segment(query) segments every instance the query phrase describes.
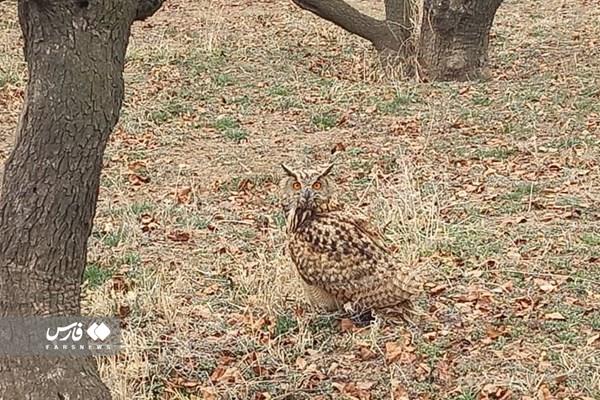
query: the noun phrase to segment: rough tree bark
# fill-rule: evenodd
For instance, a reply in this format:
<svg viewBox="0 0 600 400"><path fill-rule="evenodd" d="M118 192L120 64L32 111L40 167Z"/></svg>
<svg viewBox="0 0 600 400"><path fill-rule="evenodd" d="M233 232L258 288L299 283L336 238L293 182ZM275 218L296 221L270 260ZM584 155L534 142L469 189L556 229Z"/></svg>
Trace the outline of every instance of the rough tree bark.
<svg viewBox="0 0 600 400"><path fill-rule="evenodd" d="M489 34L496 11L503 0L423 0L423 14L420 32L416 32L414 0L385 0L386 20L375 19L360 12L343 0L291 0L298 6L341 27L346 30L370 41L387 62L391 60L403 65L405 72L418 71L420 79L429 80L462 80L477 79L485 76Z"/></svg>
<svg viewBox="0 0 600 400"><path fill-rule="evenodd" d="M488 47L490 30L497 10L503 0L425 0L418 53L418 61L422 73L431 80L463 80L478 79L487 76Z"/></svg>
<svg viewBox="0 0 600 400"><path fill-rule="evenodd" d="M6 161L0 196L0 316L63 315L77 315L80 311L80 287L85 266L87 241L91 231L98 192L103 153L109 137L118 119L123 97L123 74L125 54L132 23L152 15L165 0L19 0L18 7L29 77L22 114L18 125L14 149ZM92 358L57 358L25 357L8 359L0 357L0 399L110 399L110 393L99 378L96 363Z"/></svg>

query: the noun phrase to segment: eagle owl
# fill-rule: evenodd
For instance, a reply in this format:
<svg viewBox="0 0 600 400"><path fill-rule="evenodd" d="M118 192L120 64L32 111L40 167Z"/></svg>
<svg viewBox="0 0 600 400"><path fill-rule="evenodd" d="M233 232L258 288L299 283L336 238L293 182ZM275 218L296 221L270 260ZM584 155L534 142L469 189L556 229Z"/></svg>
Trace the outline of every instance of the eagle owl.
<svg viewBox="0 0 600 400"><path fill-rule="evenodd" d="M321 171L295 171L282 164L286 175L280 184L282 205L286 215L286 230L289 253L298 273L309 301L315 306L331 311L344 308L350 303L351 309L364 311L379 310L393 310L409 305L411 297L420 291L417 273L408 266L399 266L377 233L368 227L368 223L345 211L337 204L334 180L328 176L334 164Z"/></svg>

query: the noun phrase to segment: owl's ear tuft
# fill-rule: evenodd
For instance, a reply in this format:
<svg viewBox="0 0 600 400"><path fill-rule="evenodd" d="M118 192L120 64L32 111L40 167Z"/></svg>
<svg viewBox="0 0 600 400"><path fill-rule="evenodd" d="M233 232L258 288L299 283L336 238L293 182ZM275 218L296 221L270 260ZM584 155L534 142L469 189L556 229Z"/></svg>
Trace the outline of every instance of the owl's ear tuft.
<svg viewBox="0 0 600 400"><path fill-rule="evenodd" d="M287 175L289 176L297 179L297 174L296 174L288 167L284 164L281 164L281 166Z"/></svg>
<svg viewBox="0 0 600 400"><path fill-rule="evenodd" d="M327 176L332 170L334 166L334 163L332 163L319 175L319 179L320 178Z"/></svg>

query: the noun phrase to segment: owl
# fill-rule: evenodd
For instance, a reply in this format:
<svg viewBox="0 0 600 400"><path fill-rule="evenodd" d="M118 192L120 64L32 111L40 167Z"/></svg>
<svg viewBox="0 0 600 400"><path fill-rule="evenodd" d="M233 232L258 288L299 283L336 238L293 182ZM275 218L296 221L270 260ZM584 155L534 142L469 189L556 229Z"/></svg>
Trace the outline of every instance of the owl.
<svg viewBox="0 0 600 400"><path fill-rule="evenodd" d="M420 291L421 284L416 270L396 262L382 240L382 236L369 226L368 222L344 211L337 199L334 180L330 176L333 164L320 171L295 171L282 164L286 175L280 183L281 201L286 218L287 249L301 281L308 300L319 308L331 311L350 308L355 311L372 311L401 310L410 305L411 298Z"/></svg>

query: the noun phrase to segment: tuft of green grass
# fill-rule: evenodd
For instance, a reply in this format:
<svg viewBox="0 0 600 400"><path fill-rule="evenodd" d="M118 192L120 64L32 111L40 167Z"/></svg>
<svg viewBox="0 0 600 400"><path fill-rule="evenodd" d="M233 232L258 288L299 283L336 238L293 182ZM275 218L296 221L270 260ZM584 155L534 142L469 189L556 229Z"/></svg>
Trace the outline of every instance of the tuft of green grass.
<svg viewBox="0 0 600 400"><path fill-rule="evenodd" d="M311 117L311 123L316 127L321 130L325 130L330 129L336 126L338 119L336 115L332 113L319 113Z"/></svg>
<svg viewBox="0 0 600 400"><path fill-rule="evenodd" d="M268 92L271 96L279 96L281 97L290 95L290 90L284 86L279 85L276 85L269 87Z"/></svg>
<svg viewBox="0 0 600 400"><path fill-rule="evenodd" d="M363 178L359 178L352 181L352 185L358 187L365 187L369 185L373 181L372 178L368 177L361 177Z"/></svg>
<svg viewBox="0 0 600 400"><path fill-rule="evenodd" d="M245 130L237 128L238 129L233 129L225 131L224 133L224 137L237 143L239 143L245 140L247 140L248 136L248 134Z"/></svg>
<svg viewBox="0 0 600 400"><path fill-rule="evenodd" d="M179 98L172 98L163 103L159 103L158 108L149 111L148 116L149 120L159 125L166 123L174 119L190 113L194 110L190 103Z"/></svg>
<svg viewBox="0 0 600 400"><path fill-rule="evenodd" d="M489 159L504 160L515 154L516 150L504 147L498 147L494 148L480 148L476 150L475 155L480 159Z"/></svg>
<svg viewBox="0 0 600 400"><path fill-rule="evenodd" d="M274 331L275 338L284 335L293 331L297 328L298 324L295 318L294 318L288 314L282 314L277 316Z"/></svg>
<svg viewBox="0 0 600 400"><path fill-rule="evenodd" d="M137 202L133 203L128 207L130 212L137 216L141 215L141 214L150 212L154 210L156 205L147 201L142 201L144 202Z"/></svg>
<svg viewBox="0 0 600 400"><path fill-rule="evenodd" d="M381 112L385 114L398 114L402 111L406 109L409 104L418 103L419 99L417 94L413 91L408 91L406 92L397 92L392 100L385 102L378 102L377 109Z"/></svg>
<svg viewBox="0 0 600 400"><path fill-rule="evenodd" d="M197 48L194 48L186 54L186 57L179 60L180 68L184 76L194 79L209 71L218 69L224 65L225 61L225 55L223 51L217 50L209 52L203 51Z"/></svg>
<svg viewBox="0 0 600 400"><path fill-rule="evenodd" d="M477 396L475 392L469 389L465 391L464 391L460 394L456 396L450 398L450 400L476 400Z"/></svg>
<svg viewBox="0 0 600 400"><path fill-rule="evenodd" d="M283 97L278 100L277 105L277 109L283 111L291 109L297 109L302 107L302 103L298 100L294 98L290 97Z"/></svg>
<svg viewBox="0 0 600 400"><path fill-rule="evenodd" d="M456 256L464 259L475 258L479 260L496 255L502 251L502 244L500 240L495 237L492 232L480 226L472 225L462 225L460 226L451 226L448 230L450 237L445 243L441 244L441 250L447 251Z"/></svg>
<svg viewBox="0 0 600 400"><path fill-rule="evenodd" d="M84 281L87 282L90 288L96 288L102 285L112 277L113 273L112 269L107 268L100 265L96 263L91 263L86 266L84 273Z"/></svg>
<svg viewBox="0 0 600 400"><path fill-rule="evenodd" d="M514 187L512 191L501 196L501 199L516 202L520 202L524 199L540 191L540 187L532 183L520 183Z"/></svg>
<svg viewBox="0 0 600 400"><path fill-rule="evenodd" d="M224 116L217 119L214 124L214 128L222 132L223 131L230 129L238 128L239 127L239 123L233 118L229 116Z"/></svg>
<svg viewBox="0 0 600 400"><path fill-rule="evenodd" d="M314 333L318 333L331 332L335 331L337 326L337 321L336 317L328 315L318 315L312 322L309 329Z"/></svg>
<svg viewBox="0 0 600 400"><path fill-rule="evenodd" d="M141 257L139 253L137 252L131 251L126 253L121 257L120 262L121 264L125 264L131 266L136 266L140 264L141 262Z"/></svg>
<svg viewBox="0 0 600 400"><path fill-rule="evenodd" d="M14 85L20 82L20 79L18 75L11 70L5 71L4 72L1 68L0 71L0 89L9 84Z"/></svg>
<svg viewBox="0 0 600 400"><path fill-rule="evenodd" d="M210 220L206 218L199 216L195 215L190 218L190 225L197 229L205 229L209 227L210 225Z"/></svg>
<svg viewBox="0 0 600 400"><path fill-rule="evenodd" d="M251 98L247 95L242 95L244 96L239 96L232 99L232 104L234 104L239 105L241 109L246 110L252 103L252 102Z"/></svg>
<svg viewBox="0 0 600 400"><path fill-rule="evenodd" d="M234 80L229 74L219 74L214 78L214 82L220 87L228 86L233 84Z"/></svg>
<svg viewBox="0 0 600 400"><path fill-rule="evenodd" d="M237 143L240 143L248 138L248 133L242 128L240 126L237 120L229 116L223 116L225 117L218 118L213 125L224 137Z"/></svg>
<svg viewBox="0 0 600 400"><path fill-rule="evenodd" d="M492 103L492 99L489 97L485 95L478 94L472 97L472 103L477 106L490 106Z"/></svg>
<svg viewBox="0 0 600 400"><path fill-rule="evenodd" d="M581 237L581 241L585 244L589 246L600 246L600 234L592 233L584 233Z"/></svg>
<svg viewBox="0 0 600 400"><path fill-rule="evenodd" d="M273 219L278 229L281 229L285 227L286 223L286 218L282 211L280 211L273 215Z"/></svg>
<svg viewBox="0 0 600 400"><path fill-rule="evenodd" d="M359 155L364 153L364 151L362 148L358 147L352 147L347 150L347 152L350 156L354 156L355 157Z"/></svg>
<svg viewBox="0 0 600 400"><path fill-rule="evenodd" d="M106 234L101 237L102 243L107 246L110 247L115 247L119 245L120 243L126 239L126 235L124 231L122 230L117 230L119 231L111 232Z"/></svg>

